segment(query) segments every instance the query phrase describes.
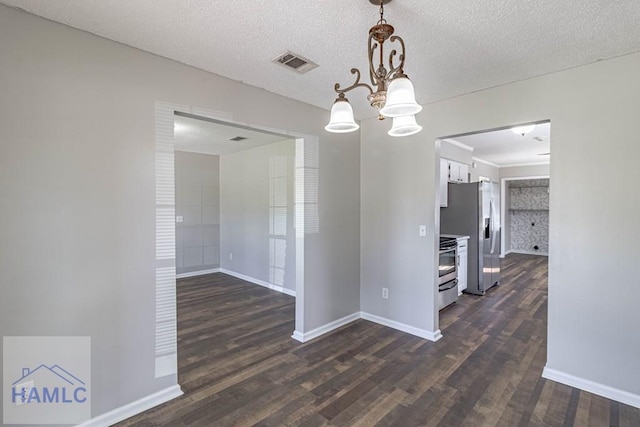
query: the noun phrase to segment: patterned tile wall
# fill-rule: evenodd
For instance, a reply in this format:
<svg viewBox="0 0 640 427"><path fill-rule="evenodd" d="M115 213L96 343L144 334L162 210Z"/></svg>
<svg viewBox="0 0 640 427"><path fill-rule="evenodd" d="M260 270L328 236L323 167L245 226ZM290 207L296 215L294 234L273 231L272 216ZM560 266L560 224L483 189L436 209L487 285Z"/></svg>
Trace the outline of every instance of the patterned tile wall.
<svg viewBox="0 0 640 427"><path fill-rule="evenodd" d="M536 252L548 254L549 227L549 179L533 180L510 181L509 186L510 206L511 250L529 252Z"/></svg>

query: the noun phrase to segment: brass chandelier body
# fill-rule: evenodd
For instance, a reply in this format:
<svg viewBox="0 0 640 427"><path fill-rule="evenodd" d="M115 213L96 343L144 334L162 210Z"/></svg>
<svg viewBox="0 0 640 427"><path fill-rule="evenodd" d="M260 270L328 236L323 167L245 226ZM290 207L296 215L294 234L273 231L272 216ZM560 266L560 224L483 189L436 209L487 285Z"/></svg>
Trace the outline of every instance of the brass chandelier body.
<svg viewBox="0 0 640 427"><path fill-rule="evenodd" d="M356 80L351 86L341 89L340 84L335 83L335 90L339 95L340 98L344 98L345 93L357 87L364 87L369 91L368 100L372 106L378 111L378 119L383 121L385 117L380 113L380 109L385 105L388 85L391 80L396 77L407 77L404 73L403 69L405 61L405 45L403 39L399 36L393 35L395 28L384 19L384 4L391 0L386 1L380 1L380 18L376 25L370 28L368 40L368 51L369 73L371 82L371 86L366 83L360 82L361 74L357 68L351 68L351 73L356 75ZM399 64L394 67L394 58L398 53L394 48L389 55L389 71L384 64L384 43L388 40L392 43L398 41L402 50L398 58ZM377 67L374 66L374 58L379 48L378 57L379 62ZM373 4L378 2L371 1ZM372 87L376 88L375 92Z"/></svg>
<svg viewBox="0 0 640 427"><path fill-rule="evenodd" d="M356 131L359 127L354 118L352 108L344 93L360 87L366 88L369 92L368 101L377 111L379 120L389 117L393 118L393 124L388 133L391 136L406 136L414 134L420 131L421 127L416 123L415 116L422 108L416 101L413 85L404 72L405 56L405 43L401 37L394 35L394 28L384 18L384 4L392 0L368 0L373 4L379 5L380 11L380 20L369 30L368 43L368 52L369 74L371 85L361 82L361 72L356 68L352 68L350 72L356 76L354 84L341 89L340 83L336 83L334 88L338 95L331 110L330 120L325 129L330 132L343 133ZM385 65L385 56L384 45L386 41L397 43L402 50L392 49L388 56L388 69Z"/></svg>

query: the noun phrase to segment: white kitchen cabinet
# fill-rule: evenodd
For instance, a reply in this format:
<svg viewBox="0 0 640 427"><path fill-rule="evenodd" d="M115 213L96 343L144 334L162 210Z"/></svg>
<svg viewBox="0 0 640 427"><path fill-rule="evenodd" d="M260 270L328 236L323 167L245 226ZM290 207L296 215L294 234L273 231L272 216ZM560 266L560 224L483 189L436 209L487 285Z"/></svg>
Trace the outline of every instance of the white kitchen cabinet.
<svg viewBox="0 0 640 427"><path fill-rule="evenodd" d="M457 239L457 248L458 290L459 296L467 287L468 265L468 237L461 237Z"/></svg>
<svg viewBox="0 0 640 427"><path fill-rule="evenodd" d="M469 183L469 165L449 160L448 161L448 179L450 182L463 183Z"/></svg>
<svg viewBox="0 0 640 427"><path fill-rule="evenodd" d="M448 187L449 177L448 179L449 173L449 161L446 159L440 159L440 207L447 207L448 203Z"/></svg>

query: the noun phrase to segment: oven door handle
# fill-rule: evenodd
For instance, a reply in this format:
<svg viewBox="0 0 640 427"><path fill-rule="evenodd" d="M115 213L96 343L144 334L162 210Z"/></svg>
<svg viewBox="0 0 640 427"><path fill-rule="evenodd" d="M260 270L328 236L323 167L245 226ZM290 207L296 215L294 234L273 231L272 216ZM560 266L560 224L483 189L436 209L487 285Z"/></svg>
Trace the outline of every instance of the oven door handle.
<svg viewBox="0 0 640 427"><path fill-rule="evenodd" d="M443 284L439 286L439 292L441 292L449 290L457 286L458 284L458 279L455 279L447 283ZM448 287L444 288L442 287L447 285L448 285L449 285Z"/></svg>

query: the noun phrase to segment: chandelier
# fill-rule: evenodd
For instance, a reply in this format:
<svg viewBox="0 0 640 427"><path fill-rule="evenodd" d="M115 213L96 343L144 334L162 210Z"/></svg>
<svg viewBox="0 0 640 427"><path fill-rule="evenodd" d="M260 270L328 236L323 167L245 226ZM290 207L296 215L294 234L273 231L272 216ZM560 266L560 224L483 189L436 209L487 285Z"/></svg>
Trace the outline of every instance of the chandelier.
<svg viewBox="0 0 640 427"><path fill-rule="evenodd" d="M405 44L401 37L393 35L394 29L384 18L384 5L392 0L369 0L369 2L379 7L380 18L376 25L370 28L368 40L368 52L369 74L372 86L360 81L361 75L357 68L352 68L350 72L356 76L355 82L349 87L341 88L339 83L335 83L335 91L339 94L331 109L330 121L325 128L328 132L341 133L351 132L359 129L359 125L355 122L351 105L345 96L346 92L359 87L365 88L369 91L368 100L378 113L378 119L393 118L392 128L387 132L391 136L408 136L418 132L423 128L416 123L415 114L421 111L422 107L416 103L413 85L403 70L405 59ZM394 60L398 53L395 49L391 50L388 59L388 70L384 63L384 44L388 39L390 43L398 42L401 52L398 57L397 67ZM379 64L374 66L374 59L377 55Z"/></svg>

